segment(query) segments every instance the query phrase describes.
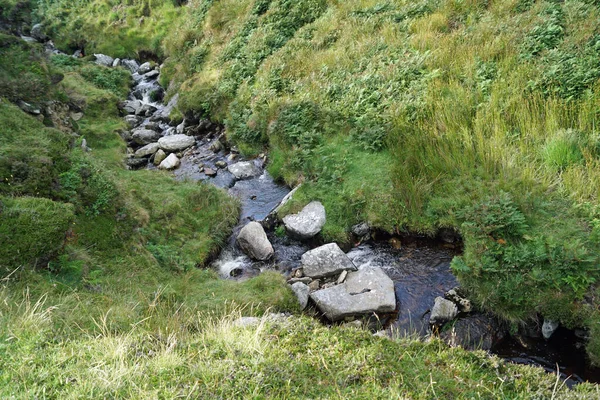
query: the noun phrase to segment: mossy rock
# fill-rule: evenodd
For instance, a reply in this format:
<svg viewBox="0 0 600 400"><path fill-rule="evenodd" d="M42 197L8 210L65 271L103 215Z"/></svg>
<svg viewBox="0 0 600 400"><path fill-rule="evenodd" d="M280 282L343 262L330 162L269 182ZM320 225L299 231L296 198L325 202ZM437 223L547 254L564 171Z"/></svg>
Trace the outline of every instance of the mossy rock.
<svg viewBox="0 0 600 400"><path fill-rule="evenodd" d="M44 198L24 197L11 198L7 197L0 197L0 256L0 272L8 272L17 267L39 267L44 265L59 253L65 242L66 234L74 220L74 213L72 204L60 203Z"/></svg>

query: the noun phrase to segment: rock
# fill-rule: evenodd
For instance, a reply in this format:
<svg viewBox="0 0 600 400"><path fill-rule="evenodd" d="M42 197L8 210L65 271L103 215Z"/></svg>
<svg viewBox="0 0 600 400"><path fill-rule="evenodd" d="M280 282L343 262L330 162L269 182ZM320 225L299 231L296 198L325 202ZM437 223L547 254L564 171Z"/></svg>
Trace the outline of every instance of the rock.
<svg viewBox="0 0 600 400"><path fill-rule="evenodd" d="M232 162L236 160L238 156L237 154L232 153L228 155L227 160L228 162Z"/></svg>
<svg viewBox="0 0 600 400"><path fill-rule="evenodd" d="M224 147L220 140L216 139L211 145L209 149L215 153L217 153L223 149Z"/></svg>
<svg viewBox="0 0 600 400"><path fill-rule="evenodd" d="M312 292L316 291L320 289L320 281L321 280L317 279L315 280L314 280L308 285L310 290Z"/></svg>
<svg viewBox="0 0 600 400"><path fill-rule="evenodd" d="M96 64L108 67L112 67L113 61L114 63L114 58L111 57L103 54L94 54L95 58L96 56L95 62Z"/></svg>
<svg viewBox="0 0 600 400"><path fill-rule="evenodd" d="M393 281L389 278L381 268L375 267L365 267L358 271L348 273L346 281L342 284L326 289L319 290L311 293L310 297L329 320L336 321L362 314L394 312L396 305L396 301Z"/></svg>
<svg viewBox="0 0 600 400"><path fill-rule="evenodd" d="M455 303L458 307L461 312L467 313L472 311L472 306L471 301L465 298L459 294L459 288L455 288L450 290L445 294L445 298Z"/></svg>
<svg viewBox="0 0 600 400"><path fill-rule="evenodd" d="M313 279L337 275L346 270L356 270L356 267L336 243L330 243L311 250L303 254L301 259L304 275L313 278Z"/></svg>
<svg viewBox="0 0 600 400"><path fill-rule="evenodd" d="M176 135L161 137L158 141L160 148L167 152L176 152L184 150L194 145L195 141L194 137L189 136L180 134Z"/></svg>
<svg viewBox="0 0 600 400"><path fill-rule="evenodd" d="M146 81L149 81L157 79L160 74L160 72L156 70L152 70L144 74L143 77Z"/></svg>
<svg viewBox="0 0 600 400"><path fill-rule="evenodd" d="M243 162L239 162L231 165L227 168L235 177L235 178L239 180L251 178L260 175L261 173L260 169L251 161L247 161Z"/></svg>
<svg viewBox="0 0 600 400"><path fill-rule="evenodd" d="M449 346L454 347L460 346L468 350L491 350L491 348L505 337L506 333L505 331L494 318L488 316L483 314L474 314L460 319L456 321L451 329L443 331L440 336Z"/></svg>
<svg viewBox="0 0 600 400"><path fill-rule="evenodd" d="M139 115L139 112L143 105L140 100L134 100L130 101L126 101L122 103L122 109L126 112L130 114L134 114Z"/></svg>
<svg viewBox="0 0 600 400"><path fill-rule="evenodd" d="M119 134L124 141L128 142L132 141L132 132L128 130L119 130ZM132 153L133 155L133 150Z"/></svg>
<svg viewBox="0 0 600 400"><path fill-rule="evenodd" d="M144 124L143 128L146 129L153 130L157 132L161 132L161 128L160 127L157 123L153 122L149 122L149 123Z"/></svg>
<svg viewBox="0 0 600 400"><path fill-rule="evenodd" d="M48 40L48 36L45 34L45 30L43 25L38 23L39 24L36 24L32 27L30 32L30 36L40 42L44 42Z"/></svg>
<svg viewBox="0 0 600 400"><path fill-rule="evenodd" d="M311 283L312 281L312 279L308 277L303 277L299 278L291 278L286 282L291 285L295 283L299 282L303 283L307 285Z"/></svg>
<svg viewBox="0 0 600 400"><path fill-rule="evenodd" d="M161 111L161 112L157 114L157 118L162 121L165 122L170 122L170 115L174 108L176 107L179 100L179 93L177 93L170 99L168 103ZM183 133L183 126L182 128L182 132L179 133Z"/></svg>
<svg viewBox="0 0 600 400"><path fill-rule="evenodd" d="M261 224L257 222L253 221L244 226L238 235L237 242L241 249L249 256L254 259L261 261L267 260L273 256L274 250Z"/></svg>
<svg viewBox="0 0 600 400"><path fill-rule="evenodd" d="M264 317L242 317L232 322L232 325L235 327L244 328L259 325L264 322L277 323L284 323L291 317L283 313L275 314L277 313L272 313L262 316Z"/></svg>
<svg viewBox="0 0 600 400"><path fill-rule="evenodd" d="M162 162L162 161L166 159L167 155L162 149L159 149L155 154L154 156L153 163L155 166L159 166Z"/></svg>
<svg viewBox="0 0 600 400"><path fill-rule="evenodd" d="M227 162L220 160L214 163L217 168L223 169L227 168Z"/></svg>
<svg viewBox="0 0 600 400"><path fill-rule="evenodd" d="M291 286L292 290L297 297L300 304L302 310L303 310L307 307L310 291L310 287L305 284L300 282L296 282Z"/></svg>
<svg viewBox="0 0 600 400"><path fill-rule="evenodd" d="M355 225L351 228L351 232L358 238L361 240L366 240L370 239L370 229L371 231L370 225L366 222L365 222Z"/></svg>
<svg viewBox="0 0 600 400"><path fill-rule="evenodd" d="M82 142L81 147L84 152L89 152L91 150L87 145L87 141L84 137L84 139L82 139Z"/></svg>
<svg viewBox="0 0 600 400"><path fill-rule="evenodd" d="M130 168L135 169L141 168L147 165L148 161L147 159L139 158L128 158L127 160L126 158L126 163Z"/></svg>
<svg viewBox="0 0 600 400"><path fill-rule="evenodd" d="M176 155L172 153L165 159L160 163L159 168L159 169L170 170L177 168L180 164L180 160L179 159Z"/></svg>
<svg viewBox="0 0 600 400"><path fill-rule="evenodd" d="M71 112L70 116L73 121L80 121L82 119L84 114L81 112Z"/></svg>
<svg viewBox="0 0 600 400"><path fill-rule="evenodd" d="M549 339L554 333L558 328L560 324L557 322L545 319L542 326L542 334L545 339Z"/></svg>
<svg viewBox="0 0 600 400"><path fill-rule="evenodd" d="M146 62L142 64L141 64L137 70L137 71L140 75L144 75L151 71L153 69L150 62Z"/></svg>
<svg viewBox="0 0 600 400"><path fill-rule="evenodd" d="M435 300L435 303L431 311L430 320L430 324L441 325L454 319L458 314L458 309L456 305L451 301L438 296Z"/></svg>
<svg viewBox="0 0 600 400"><path fill-rule="evenodd" d="M157 108L149 104L144 104L139 108L137 109L136 114L136 115L143 116L150 116L155 112L157 111Z"/></svg>
<svg viewBox="0 0 600 400"><path fill-rule="evenodd" d="M348 272L347 270L344 270L340 275L338 278L336 283L339 284L343 283L345 280L347 276Z"/></svg>
<svg viewBox="0 0 600 400"><path fill-rule="evenodd" d="M138 65L137 61L129 59L125 59L121 61L121 65L129 70L132 74L137 72L139 68L139 63Z"/></svg>
<svg viewBox="0 0 600 400"><path fill-rule="evenodd" d="M302 240L310 239L320 232L326 221L326 214L325 209L321 203L317 201L313 201L306 206L302 211L297 214L291 215L287 215L283 220L287 233L293 237Z"/></svg>
<svg viewBox="0 0 600 400"><path fill-rule="evenodd" d="M21 100L17 101L17 106L22 110L27 113L34 115L39 115L41 114L41 110L37 107Z"/></svg>
<svg viewBox="0 0 600 400"><path fill-rule="evenodd" d="M146 145L158 141L161 137L160 133L152 130L144 129L138 129L132 132L132 138L134 142L140 145Z"/></svg>
<svg viewBox="0 0 600 400"><path fill-rule="evenodd" d="M116 58L116 60L115 58L112 64L112 67L116 67L115 68L121 65L121 60L120 58Z"/></svg>
<svg viewBox="0 0 600 400"><path fill-rule="evenodd" d="M72 56L74 58L80 58L84 57L84 55L82 51L78 49L78 50L75 51Z"/></svg>
<svg viewBox="0 0 600 400"><path fill-rule="evenodd" d="M206 168L205 166L204 171L205 175L206 175L210 177L216 177L217 175L217 171L210 168Z"/></svg>
<svg viewBox="0 0 600 400"><path fill-rule="evenodd" d="M159 143L151 143L145 146L144 146L136 151L134 157L139 158L149 157L150 156L156 153L160 148L158 144Z"/></svg>

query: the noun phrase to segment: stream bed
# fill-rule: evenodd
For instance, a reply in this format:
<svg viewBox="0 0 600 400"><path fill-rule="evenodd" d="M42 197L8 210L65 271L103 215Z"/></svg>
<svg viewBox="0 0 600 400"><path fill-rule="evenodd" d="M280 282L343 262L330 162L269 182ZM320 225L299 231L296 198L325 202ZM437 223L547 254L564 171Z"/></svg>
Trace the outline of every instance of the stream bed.
<svg viewBox="0 0 600 400"><path fill-rule="evenodd" d="M211 126L201 134L195 135L196 145L179 155L180 165L174 172L175 179L209 183L226 190L241 201L241 213L239 221L223 250L212 264L223 279L247 279L267 270L276 270L287 276L295 269L300 267L302 254L320 244L299 242L284 236L278 236L272 228L266 230L275 251L274 258L264 262L253 261L240 250L235 239L241 228L250 221L264 221L289 193L290 189L275 182L264 168L267 161L265 156L251 160L261 173L246 180L238 180L228 171L227 165L243 160L235 150L222 145L222 128ZM387 331L392 336L425 337L432 334L430 329L429 314L436 298L459 285L449 266L453 257L460 254L460 244L450 244L443 241L417 237L386 237L382 235L353 247L347 254L357 267L373 266L382 268L394 282L397 306L397 312L388 322ZM560 371L562 377L570 385L583 381L600 382L600 369L589 367L581 342L571 331L560 328L550 340L539 338L518 339L495 331L491 352L511 362L541 366L550 372ZM170 106L152 100L151 92L162 91L156 79L149 80L134 71L134 84L129 101L137 100L152 110L138 125L157 123L163 137L184 132L193 132L194 126L170 126L163 116ZM154 165L149 161L145 168L156 169Z"/></svg>

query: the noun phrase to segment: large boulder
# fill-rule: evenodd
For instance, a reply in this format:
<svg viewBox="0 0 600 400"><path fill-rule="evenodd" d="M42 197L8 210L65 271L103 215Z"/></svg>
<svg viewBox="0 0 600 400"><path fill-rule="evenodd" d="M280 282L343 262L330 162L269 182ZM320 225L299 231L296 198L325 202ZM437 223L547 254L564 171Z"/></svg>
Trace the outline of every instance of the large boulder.
<svg viewBox="0 0 600 400"><path fill-rule="evenodd" d="M329 320L338 321L346 318L364 314L393 312L396 307L394 284L381 268L375 267L365 267L358 271L349 273L344 283L325 289L315 291L311 293L310 297Z"/></svg>
<svg viewBox="0 0 600 400"><path fill-rule="evenodd" d="M161 137L160 133L152 130L146 129L138 129L132 132L132 137L133 141L138 144L144 146L148 144L153 143L160 139Z"/></svg>
<svg viewBox="0 0 600 400"><path fill-rule="evenodd" d="M459 346L469 350L489 350L506 336L506 332L494 318L484 314L474 314L458 320L452 324L452 328L442 331L439 336L451 347L455 347Z"/></svg>
<svg viewBox="0 0 600 400"><path fill-rule="evenodd" d="M160 163L159 168L159 169L168 170L176 169L180 165L180 161L178 157L173 153L172 153L165 159Z"/></svg>
<svg viewBox="0 0 600 400"><path fill-rule="evenodd" d="M96 64L108 67L112 67L112 66L114 62L114 58L111 57L103 54L94 54L95 58L95 62Z"/></svg>
<svg viewBox="0 0 600 400"><path fill-rule="evenodd" d="M261 174L261 170L251 161L246 161L240 162L228 166L229 171L233 174L235 178L239 180L251 178Z"/></svg>
<svg viewBox="0 0 600 400"><path fill-rule="evenodd" d="M325 209L321 203L317 201L313 201L303 208L303 210L296 214L285 216L283 220L287 233L291 236L297 239L304 240L312 238L320 232L326 221L326 214Z"/></svg>
<svg viewBox="0 0 600 400"><path fill-rule="evenodd" d="M159 147L158 143L151 143L147 145L142 147L135 152L134 157L137 158L141 158L148 157L154 154L158 151L160 147Z"/></svg>
<svg viewBox="0 0 600 400"><path fill-rule="evenodd" d="M458 309L457 305L453 302L449 300L445 299L441 297L436 297L434 305L431 311L430 319L430 323L436 325L441 325L454 319L458 314Z"/></svg>
<svg viewBox="0 0 600 400"><path fill-rule="evenodd" d="M339 247L336 243L330 243L314 249L307 252L302 255L302 266L304 275L314 279L337 275L346 270L356 270L356 267L353 263Z"/></svg>
<svg viewBox="0 0 600 400"><path fill-rule="evenodd" d="M168 136L160 138L158 142L161 148L162 149L167 152L176 152L184 150L194 145L195 141L194 137L189 136L181 134L176 135Z"/></svg>
<svg viewBox="0 0 600 400"><path fill-rule="evenodd" d="M274 253L274 249L269 241L265 232L261 224L257 222L253 221L244 226L237 237L237 243L247 255L254 259L262 261L266 260L272 257Z"/></svg>

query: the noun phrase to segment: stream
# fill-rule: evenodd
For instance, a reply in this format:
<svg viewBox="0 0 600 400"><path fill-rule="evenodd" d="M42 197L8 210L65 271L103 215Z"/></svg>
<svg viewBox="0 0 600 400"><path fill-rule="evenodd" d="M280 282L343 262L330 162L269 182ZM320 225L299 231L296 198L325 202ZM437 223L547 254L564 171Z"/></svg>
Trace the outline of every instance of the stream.
<svg viewBox="0 0 600 400"><path fill-rule="evenodd" d="M247 279L267 270L276 270L287 276L295 269L299 267L302 254L322 243L307 244L276 235L273 229L267 229L267 235L276 252L270 261L263 262L253 261L240 250L235 240L241 228L250 221L264 221L291 190L275 182L265 169L266 156L251 160L262 173L247 180L237 180L224 166L243 160L236 151L218 143L223 133L222 128L205 121L195 121L189 125L171 126L165 116L174 105L174 101L166 105L159 101L153 101L151 93L164 92L154 75L150 80L125 62L132 71L135 83L129 98L130 102L137 100L152 111L137 125L157 124L162 136L185 132L196 137L196 145L180 154L180 166L172 172L177 180L201 181L220 187L239 199L242 207L239 221L223 250L212 264L223 279ZM443 241L416 237L390 237L382 234L351 249L347 254L357 267L374 266L382 268L394 282L397 305L397 312L388 324L387 331L392 336L424 337L431 334L429 322L429 313L435 298L458 286L458 282L451 272L450 265L452 258L461 253L460 244L450 244ZM585 381L600 382L600 369L589 367L580 339L575 338L573 332L560 328L550 340L539 338L528 338L526 343L507 334L498 334L491 344L491 352L511 362L540 366L555 374L558 365L562 378L570 385ZM149 159L147 165L137 166L152 169L156 168ZM207 176L206 170L215 172L216 176Z"/></svg>

